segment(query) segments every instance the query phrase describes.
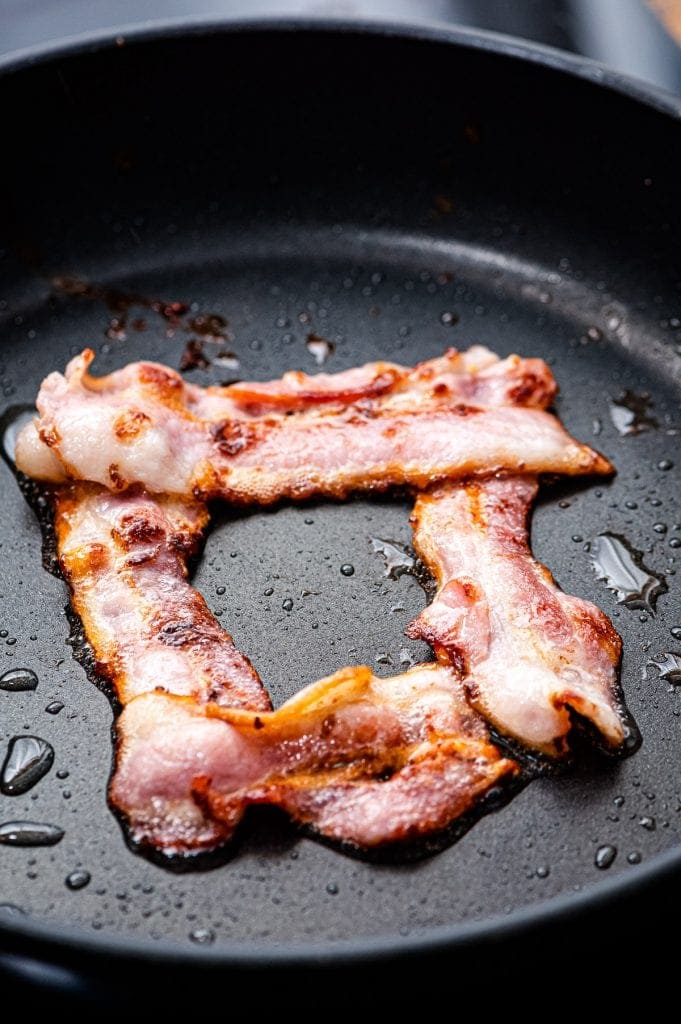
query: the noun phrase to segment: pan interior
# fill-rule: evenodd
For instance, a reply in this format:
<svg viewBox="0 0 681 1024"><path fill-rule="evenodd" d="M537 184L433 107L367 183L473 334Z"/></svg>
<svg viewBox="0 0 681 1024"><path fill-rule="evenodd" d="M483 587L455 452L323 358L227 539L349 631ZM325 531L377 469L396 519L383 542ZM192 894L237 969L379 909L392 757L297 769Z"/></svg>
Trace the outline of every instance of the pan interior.
<svg viewBox="0 0 681 1024"><path fill-rule="evenodd" d="M379 357L409 364L470 343L547 359L562 388L557 409L569 430L610 457L619 471L613 481L544 485L533 522L533 549L567 591L597 602L625 639L623 679L627 700L644 736L640 751L624 762L593 761L529 786L502 810L481 820L454 847L414 864L369 864L302 837L272 813L249 816L230 859L213 871L173 874L130 851L104 798L111 757L109 704L70 655L64 584L40 567L40 529L3 463L1 669L30 668L40 678L36 691L0 694L0 755L14 735L38 735L55 746L55 767L33 790L19 797L0 796L0 820L48 821L66 830L61 844L50 848L4 848L0 868L0 901L42 920L146 938L198 943L328 941L379 935L400 936L502 914L599 883L596 852L605 845L617 849L608 873L626 873L678 841L679 804L673 768L681 755L679 694L649 661L681 649L675 569L681 537L677 459L681 317L670 154L678 126L622 97L510 60L430 43L310 33L252 33L145 43L48 64L5 79L1 85L15 143L8 162L9 212L2 230L1 377L4 410L30 405L43 376L87 345L97 349L96 373L141 357L178 367L200 316L219 315L222 341L203 339L210 367L186 372L200 384L318 369L310 336L330 342L323 370L334 371ZM296 505L250 514L219 511L194 581L280 703L302 686L349 663L365 663L386 676L430 652L401 633L426 600L413 575L389 578L370 538L409 544L408 500L398 497ZM624 537L668 587L652 611L624 606L594 576L588 544L605 531ZM648 419L640 433L620 434L612 404L628 389L646 405ZM624 116L642 141L632 154L616 126ZM256 75L263 60L282 89L275 96ZM89 884L73 890L66 881L77 868L89 872ZM176 318L166 315L172 301L189 307ZM65 705L57 715L44 710L55 700ZM329 66L353 73L329 77Z"/></svg>

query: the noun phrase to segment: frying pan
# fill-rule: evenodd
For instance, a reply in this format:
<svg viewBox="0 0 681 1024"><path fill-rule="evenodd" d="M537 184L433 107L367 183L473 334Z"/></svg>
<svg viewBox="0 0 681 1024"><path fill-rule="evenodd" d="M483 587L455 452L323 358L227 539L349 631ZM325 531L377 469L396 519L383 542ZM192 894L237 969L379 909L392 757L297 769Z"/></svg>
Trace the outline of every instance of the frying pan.
<svg viewBox="0 0 681 1024"><path fill-rule="evenodd" d="M612 481L547 482L533 517L533 549L567 591L596 602L611 616L624 641L623 687L644 739L636 754L617 762L582 755L575 767L540 778L438 855L413 862L366 863L302 836L273 812L250 814L228 859L214 870L174 873L131 851L104 798L111 754L111 706L71 655L65 585L41 565L39 526L8 465L2 464L0 671L28 667L39 677L36 691L0 694L0 754L14 735L35 734L55 747L53 770L24 796L0 796L0 821L25 819L58 825L66 834L57 846L0 850L0 945L6 966L29 974L34 963L50 964L54 984L125 963L173 973L341 966L490 950L630 895L681 868L679 691L649 662L681 648L676 569L681 531L677 413L681 379L681 264L679 248L680 102L573 57L489 35L446 29L261 22L172 26L89 40L4 61L0 85L4 140L1 276L3 430L32 403L42 377L88 344L97 349L100 374L142 357L178 366L188 341L199 336L209 357L227 349L239 357L238 373L225 358L186 372L197 383L277 376L289 368L316 370L309 335L330 341L325 371L383 358L409 363L474 343L548 359L561 387L558 411L571 433L603 450L618 469ZM388 577L370 537L409 544L407 496L241 512L218 511L195 582L259 670L276 703L342 665L367 662L386 675L429 652L401 635L426 600L414 576ZM589 544L604 531L622 537L667 588L651 609L622 604L594 571ZM627 390L637 396L640 430L624 434L614 405ZM196 334L208 315L216 316L223 347ZM64 882L77 869L89 872L90 882L77 890Z"/></svg>

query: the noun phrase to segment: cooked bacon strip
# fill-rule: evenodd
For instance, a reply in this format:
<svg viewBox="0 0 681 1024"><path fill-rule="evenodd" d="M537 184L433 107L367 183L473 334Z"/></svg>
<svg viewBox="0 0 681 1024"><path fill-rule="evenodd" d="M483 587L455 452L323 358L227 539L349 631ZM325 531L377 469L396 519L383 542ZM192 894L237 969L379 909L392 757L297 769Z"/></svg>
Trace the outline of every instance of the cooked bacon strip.
<svg viewBox="0 0 681 1024"><path fill-rule="evenodd" d="M60 562L101 673L109 679L119 702L127 707L119 721L118 766L111 785L112 801L130 822L133 838L170 854L211 849L229 839L248 803L273 802L326 836L368 847L439 831L471 808L496 781L517 769L490 744L484 723L466 704L459 681L449 669L430 664L394 680L376 680L367 669L348 669L303 691L276 712L249 661L239 652L186 579L186 560L196 552L209 517L200 503L139 493L113 495L96 485L79 483L61 488L55 495L55 526Z"/></svg>
<svg viewBox="0 0 681 1024"><path fill-rule="evenodd" d="M118 700L123 705L140 693L163 691L255 710L270 709L270 699L248 659L237 650L231 638L212 616L200 594L187 583L187 559L197 553L209 516L201 503L162 496L155 499L141 492L115 496L96 485L76 484L59 489L55 497L55 526L60 564L71 591L72 606L81 618L99 670L111 682Z"/></svg>
<svg viewBox="0 0 681 1024"><path fill-rule="evenodd" d="M169 854L200 852L230 838L249 804L270 803L285 809L296 821L333 840L367 848L429 836L448 828L498 783L517 774L518 767L491 744L484 724L467 704L455 672L431 663L390 679L377 679L367 667L348 668L303 690L275 712L260 714L158 694L141 695L128 705L118 721L117 770L110 785L110 800L127 820L133 840Z"/></svg>
<svg viewBox="0 0 681 1024"><path fill-rule="evenodd" d="M381 411L413 408L415 401L437 407L444 403L460 402L483 408L511 405L523 405L547 408L554 399L557 389L555 381L546 363L539 359L523 359L514 354L503 361L483 346L474 346L464 353L451 348L442 356L417 365L413 369L386 362L371 363L332 375L321 373L310 375L295 371L286 372L281 379L268 382L239 382L224 388L208 387L205 391L195 388L189 400L192 410L202 418L221 419L234 415L234 409L222 406L225 398L244 404L312 410L316 404L341 406L379 398Z"/></svg>
<svg viewBox="0 0 681 1024"><path fill-rule="evenodd" d="M464 681L472 705L501 731L542 752L558 756L566 750L572 711L592 723L610 748L622 745L631 731L617 681L622 642L606 616L595 605L560 591L548 570L533 559L528 542L527 516L538 487L535 480L525 477L508 477L441 486L418 497L412 518L415 548L438 582L437 597L407 629L408 636L429 642L441 660L456 667Z"/></svg>
<svg viewBox="0 0 681 1024"><path fill-rule="evenodd" d="M302 499L318 494L340 498L355 490L372 490L403 483L421 488L439 478L453 478L502 469L573 474L611 472L610 463L591 449L572 440L555 417L541 409L553 394L553 377L541 361L507 360L504 373L497 369L505 364L489 362L476 372L451 372L452 362L461 368L461 358L452 356L418 367L393 389L374 398L341 405L316 402L286 416L275 408L265 415L263 404L238 406L239 414L232 414L235 398L226 396L228 415L217 419L216 396L185 384L175 372L154 364L133 364L105 378L91 378L86 370L94 355L88 351L70 363L65 377L54 372L45 379L37 402L41 420L18 437L17 466L29 475L46 473L46 460L36 458L35 430L61 461L68 476L94 481L118 491L137 483L152 491L264 504L284 498ZM201 418L201 403L212 403L211 419ZM469 393L477 404L467 404Z"/></svg>

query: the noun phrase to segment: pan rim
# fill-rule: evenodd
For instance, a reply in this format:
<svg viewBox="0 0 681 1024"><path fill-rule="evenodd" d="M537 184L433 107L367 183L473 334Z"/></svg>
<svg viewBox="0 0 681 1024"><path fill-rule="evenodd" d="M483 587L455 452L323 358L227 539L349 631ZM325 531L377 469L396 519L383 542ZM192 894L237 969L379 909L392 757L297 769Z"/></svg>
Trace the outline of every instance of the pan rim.
<svg viewBox="0 0 681 1024"><path fill-rule="evenodd" d="M77 34L0 54L0 76L59 59L156 39L188 35L200 36L214 33L259 32L325 32L329 34L410 39L427 42L442 42L532 63L594 83L652 107L660 112L681 120L681 97L661 87L611 68L599 61L553 47L501 33L432 21L417 23L407 21L332 17L314 15L295 17L264 15L248 17L183 17L151 20Z"/></svg>
<svg viewBox="0 0 681 1024"><path fill-rule="evenodd" d="M527 935L548 923L568 922L588 910L612 904L619 897L671 875L681 869L681 845L654 856L642 866L590 885L579 893L569 892L525 906L508 915L496 915L481 920L434 926L413 936L379 935L350 939L280 944L233 940L211 947L198 948L166 940L150 940L117 933L91 934L85 927L18 917L0 919L0 954L49 956L52 963L66 960L70 951L88 952L94 963L102 957L143 961L151 965L249 969L274 968L360 966L398 958L494 944ZM0 55L0 77L73 56L119 47L124 44L212 34L297 32L402 39L450 45L530 63L598 85L681 122L681 99L665 90L609 68L593 60L503 34L436 23L412 23L320 17L287 18L266 16L247 18L190 17L150 21L77 35Z"/></svg>

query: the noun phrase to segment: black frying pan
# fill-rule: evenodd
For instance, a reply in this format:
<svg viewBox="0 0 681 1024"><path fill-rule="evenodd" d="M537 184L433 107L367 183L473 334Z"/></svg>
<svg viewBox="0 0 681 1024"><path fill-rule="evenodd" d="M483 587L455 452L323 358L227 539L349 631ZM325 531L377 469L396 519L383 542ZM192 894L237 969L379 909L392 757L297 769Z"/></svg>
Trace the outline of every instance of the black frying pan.
<svg viewBox="0 0 681 1024"><path fill-rule="evenodd" d="M489 36L453 31L264 24L190 27L101 40L5 63L0 85L3 132L1 237L2 390L6 426L35 395L42 376L88 344L97 349L100 374L140 357L178 366L199 316L216 313L228 321L226 347L237 353L244 378L271 378L290 368L316 369L308 335L325 337L335 347L324 368L333 371L379 357L410 363L471 342L548 359L562 388L557 410L574 435L601 448L619 469L613 481L546 485L534 517L533 547L566 590L600 603L624 637L623 687L644 739L627 761L582 760L573 770L537 781L443 852L412 864L368 864L300 836L277 815L249 816L230 859L214 871L174 874L131 852L104 798L111 759L110 705L71 656L64 584L41 567L39 528L8 467L2 464L0 669L29 668L40 677L35 692L0 693L0 755L12 736L28 732L50 741L56 752L53 770L26 796L0 796L0 820L31 819L59 825L65 839L49 849L0 847L1 950L7 967L29 971L23 956L60 965L55 983L114 959L153 967L234 969L375 963L385 957L475 951L544 928L674 873L681 863L679 781L681 695L647 662L681 648L675 569L681 536L677 410L681 375L681 279L678 181L681 103L570 57ZM259 670L277 704L310 681L355 661L394 674L404 649L419 659L429 653L401 635L425 599L414 577L387 578L370 536L409 543L408 499L397 497L218 516L195 581ZM604 530L623 536L667 586L653 613L627 607L595 577L587 545ZM626 390L650 395L641 433L620 435L610 405ZM225 363L186 371L199 384L236 376ZM64 881L76 868L90 872L90 883L74 891ZM604 845L617 849L607 869L594 863ZM189 304L177 323L168 302ZM56 716L44 710L54 700L65 705Z"/></svg>

